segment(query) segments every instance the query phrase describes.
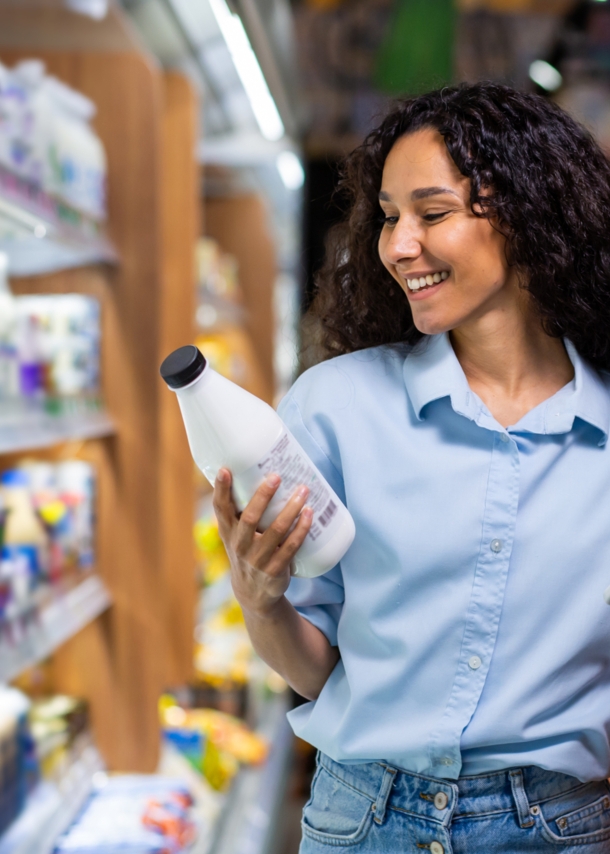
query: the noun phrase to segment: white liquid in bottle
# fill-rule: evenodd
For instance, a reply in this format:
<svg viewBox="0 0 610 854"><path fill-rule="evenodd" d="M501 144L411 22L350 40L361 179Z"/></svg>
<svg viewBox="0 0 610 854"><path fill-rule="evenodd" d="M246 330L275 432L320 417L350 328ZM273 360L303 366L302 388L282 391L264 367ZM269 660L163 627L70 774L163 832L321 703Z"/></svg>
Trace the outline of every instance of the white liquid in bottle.
<svg viewBox="0 0 610 854"><path fill-rule="evenodd" d="M281 477L281 483L261 520L261 529L265 531L301 484L310 488L306 504L313 509L312 525L301 547L293 559L293 574L300 577L315 577L328 571L339 562L353 541L355 534L354 522L347 509L272 408L211 369L198 349L188 345L175 351L166 358L161 367L161 375L177 396L193 458L210 483L214 484L219 469L223 467L232 471L234 497L239 510L243 509L268 474L275 473Z"/></svg>

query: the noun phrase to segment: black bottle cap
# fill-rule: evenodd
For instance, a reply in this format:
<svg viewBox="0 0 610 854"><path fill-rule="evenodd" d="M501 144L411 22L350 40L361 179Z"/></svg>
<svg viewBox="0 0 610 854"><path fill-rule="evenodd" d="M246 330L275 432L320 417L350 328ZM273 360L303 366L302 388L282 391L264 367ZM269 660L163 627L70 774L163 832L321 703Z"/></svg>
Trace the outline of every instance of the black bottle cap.
<svg viewBox="0 0 610 854"><path fill-rule="evenodd" d="M206 365L206 360L198 348L192 345L188 345L179 348L166 357L160 368L160 374L170 388L175 389L180 389L194 381L203 371Z"/></svg>

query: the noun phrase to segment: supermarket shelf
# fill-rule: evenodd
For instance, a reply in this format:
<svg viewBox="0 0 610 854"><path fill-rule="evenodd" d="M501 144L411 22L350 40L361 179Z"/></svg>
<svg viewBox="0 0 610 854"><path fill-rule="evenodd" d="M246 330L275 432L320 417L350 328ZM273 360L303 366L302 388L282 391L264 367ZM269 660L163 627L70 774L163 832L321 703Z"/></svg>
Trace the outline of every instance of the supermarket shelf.
<svg viewBox="0 0 610 854"><path fill-rule="evenodd" d="M9 255L9 272L11 276L25 276L42 274L93 263L117 263L118 255L99 224L65 204L47 195L43 191L0 167L0 249Z"/></svg>
<svg viewBox="0 0 610 854"><path fill-rule="evenodd" d="M23 812L0 838L0 854L51 854L59 836L68 828L84 804L92 789L92 782L94 775L103 770L103 763L98 751L90 745L83 749L78 759L74 761L58 783L40 782L30 796Z"/></svg>
<svg viewBox="0 0 610 854"><path fill-rule="evenodd" d="M270 743L271 749L268 759L262 766L243 768L238 775L228 795L212 840L202 839L200 843L195 845L191 854L272 854L274 847L274 838L278 815L285 792L292 752L293 735L287 720L288 702L287 693L272 697L261 716L261 726L258 730Z"/></svg>
<svg viewBox="0 0 610 854"><path fill-rule="evenodd" d="M23 627L21 636L10 642L5 639L0 644L0 682L8 682L25 669L45 658L110 606L111 602L110 596L101 579L96 575L91 575L67 593L42 608L36 620Z"/></svg>
<svg viewBox="0 0 610 854"><path fill-rule="evenodd" d="M66 441L99 438L114 434L116 430L114 423L105 412L93 411L70 415L52 415L42 412L35 412L6 417L0 412L0 454L26 451L49 447Z"/></svg>

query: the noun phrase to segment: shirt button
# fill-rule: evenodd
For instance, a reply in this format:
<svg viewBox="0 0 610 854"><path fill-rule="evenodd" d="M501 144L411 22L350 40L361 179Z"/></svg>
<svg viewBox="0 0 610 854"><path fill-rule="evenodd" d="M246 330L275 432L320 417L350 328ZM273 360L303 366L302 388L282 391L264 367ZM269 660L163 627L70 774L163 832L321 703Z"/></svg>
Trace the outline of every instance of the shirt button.
<svg viewBox="0 0 610 854"><path fill-rule="evenodd" d="M501 441L504 443L508 443L510 440L509 436L505 433L501 433L500 436Z"/></svg>
<svg viewBox="0 0 610 854"><path fill-rule="evenodd" d="M430 850L431 854L444 854L445 850L442 844L437 841L433 841L430 845Z"/></svg>
<svg viewBox="0 0 610 854"><path fill-rule="evenodd" d="M498 539L495 539L491 541L490 546L491 550L495 553L499 553L502 550L503 544L502 540Z"/></svg>
<svg viewBox="0 0 610 854"><path fill-rule="evenodd" d="M448 795L444 792L438 792L434 798L434 805L437 810L443 810L447 807L448 803Z"/></svg>
<svg viewBox="0 0 610 854"><path fill-rule="evenodd" d="M474 655L469 659L468 663L469 667L473 670L477 670L481 666L482 662L481 657Z"/></svg>
<svg viewBox="0 0 610 854"><path fill-rule="evenodd" d="M454 764L454 762L452 758L448 757L441 757L440 761L439 759L439 764L446 766L449 766Z"/></svg>

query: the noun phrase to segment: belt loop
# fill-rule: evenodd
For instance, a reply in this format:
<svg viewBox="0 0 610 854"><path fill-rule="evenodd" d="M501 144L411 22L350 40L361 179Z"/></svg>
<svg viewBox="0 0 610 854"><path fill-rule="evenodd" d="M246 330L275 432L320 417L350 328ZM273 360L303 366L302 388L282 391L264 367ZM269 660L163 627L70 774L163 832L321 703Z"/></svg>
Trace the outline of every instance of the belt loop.
<svg viewBox="0 0 610 854"><path fill-rule="evenodd" d="M524 785L522 769L512 769L509 774L512 792L518 814L519 822L521 828L528 828L533 826L535 822L530 813L530 808Z"/></svg>
<svg viewBox="0 0 610 854"><path fill-rule="evenodd" d="M373 806L374 820L377 824L381 825L384 821L387 804L394 782L394 779L398 770L384 765L385 769L384 774L376 802Z"/></svg>

